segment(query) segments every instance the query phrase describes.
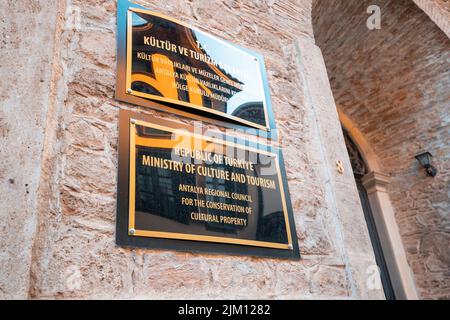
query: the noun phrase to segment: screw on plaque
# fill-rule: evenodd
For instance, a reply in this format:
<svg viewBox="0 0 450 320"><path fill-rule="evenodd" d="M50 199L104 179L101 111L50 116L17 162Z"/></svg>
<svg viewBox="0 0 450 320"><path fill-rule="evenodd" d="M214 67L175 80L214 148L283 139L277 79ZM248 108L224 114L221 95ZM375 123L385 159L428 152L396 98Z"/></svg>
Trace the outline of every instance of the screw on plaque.
<svg viewBox="0 0 450 320"><path fill-rule="evenodd" d="M291 244L289 244L288 247L290 250L293 250L293 245Z"/></svg>
<svg viewBox="0 0 450 320"><path fill-rule="evenodd" d="M132 228L132 229L129 230L129 234L132 235L134 235L136 232L136 230Z"/></svg>
<svg viewBox="0 0 450 320"><path fill-rule="evenodd" d="M129 90L128 88L126 92L129 94L130 94L132 93L132 89L130 87Z"/></svg>
<svg viewBox="0 0 450 320"><path fill-rule="evenodd" d="M136 124L136 120L135 119L131 119L130 122L133 126L134 125Z"/></svg>

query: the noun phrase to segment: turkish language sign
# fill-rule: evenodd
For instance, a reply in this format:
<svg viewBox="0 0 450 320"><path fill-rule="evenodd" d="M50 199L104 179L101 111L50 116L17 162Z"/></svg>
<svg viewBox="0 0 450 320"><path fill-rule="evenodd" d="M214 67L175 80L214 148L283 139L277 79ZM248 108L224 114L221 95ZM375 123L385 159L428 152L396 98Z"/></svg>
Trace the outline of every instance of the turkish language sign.
<svg viewBox="0 0 450 320"><path fill-rule="evenodd" d="M288 204L280 168L279 152L266 147L244 145L217 138L209 137L181 128L156 121L129 120L129 181L128 225L127 236L134 238L149 238L172 239L219 243L293 251L294 247L288 210Z"/></svg>
<svg viewBox="0 0 450 320"><path fill-rule="evenodd" d="M264 90L261 57L171 18L139 8L129 8L127 19L127 43L126 94L143 98L165 102L217 115L226 119L231 119L245 125L266 130L269 126L266 97Z"/></svg>

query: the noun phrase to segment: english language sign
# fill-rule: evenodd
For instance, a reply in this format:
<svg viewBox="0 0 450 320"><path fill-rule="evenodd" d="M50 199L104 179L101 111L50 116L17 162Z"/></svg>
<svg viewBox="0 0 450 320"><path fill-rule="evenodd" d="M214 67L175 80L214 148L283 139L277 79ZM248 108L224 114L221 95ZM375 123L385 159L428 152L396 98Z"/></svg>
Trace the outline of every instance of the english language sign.
<svg viewBox="0 0 450 320"><path fill-rule="evenodd" d="M128 178L119 182L119 194L128 194L127 204L119 205L118 216L118 244L131 244L147 239L160 239L182 241L189 241L190 245L177 244L186 251L194 243L207 243L208 252L214 251L214 244L230 245L236 251L242 252L242 247L262 249L254 254L270 255L276 251L275 256L291 258L298 257L298 247L293 224L291 208L280 160L281 152L276 148L249 143L243 144L222 137L203 135L193 128L165 120L144 119L140 116L132 116L125 111L126 116L121 115L121 133L127 133L126 141L121 137L120 158L120 170L128 171Z"/></svg>

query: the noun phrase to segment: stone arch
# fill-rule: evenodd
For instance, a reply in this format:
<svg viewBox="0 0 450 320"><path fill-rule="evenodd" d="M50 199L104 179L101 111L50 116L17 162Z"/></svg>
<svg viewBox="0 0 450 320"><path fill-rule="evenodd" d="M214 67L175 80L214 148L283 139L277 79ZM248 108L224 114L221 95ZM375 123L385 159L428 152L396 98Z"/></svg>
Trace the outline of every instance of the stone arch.
<svg viewBox="0 0 450 320"><path fill-rule="evenodd" d="M367 167L367 174L362 178L362 182L366 190L373 218L383 251L395 295L399 299L417 299L418 296L413 275L409 266L397 223L395 219L395 214L387 189L390 179L383 171L376 155L369 143L357 126L338 106L337 108L340 122L343 128L348 134L359 149L360 154L364 160Z"/></svg>
<svg viewBox="0 0 450 320"><path fill-rule="evenodd" d="M437 0L433 1L423 0L412 0L423 12L427 14L434 23L450 38L450 3L446 0ZM313 11L317 7L318 3L322 0L312 0L312 5Z"/></svg>
<svg viewBox="0 0 450 320"><path fill-rule="evenodd" d="M347 131L353 140L359 148L360 152L364 159L370 171L381 172L381 165L377 156L367 140L358 128L356 124L345 114L339 106L337 106L338 113L341 124Z"/></svg>
<svg viewBox="0 0 450 320"><path fill-rule="evenodd" d="M314 0L312 16L316 44L322 51L334 97L342 124L347 128L359 146L373 174L366 178L366 188L375 196L374 206L391 212L387 225L398 224L398 236L396 241L404 247L407 263L413 272L419 297L427 299L449 298L450 294L448 269L450 265L450 255L442 250L450 245L450 233L447 227L449 222L450 178L448 163L450 163L448 107L450 88L450 40L448 36L448 22L449 6L445 1L424 2L419 0L366 0L356 1L334 0ZM415 159L415 155L422 151L429 151L434 155L433 163L440 173L434 178L428 177ZM381 6L381 29L371 30L365 25L368 18L367 7L374 4ZM391 203L385 209L383 203Z"/></svg>

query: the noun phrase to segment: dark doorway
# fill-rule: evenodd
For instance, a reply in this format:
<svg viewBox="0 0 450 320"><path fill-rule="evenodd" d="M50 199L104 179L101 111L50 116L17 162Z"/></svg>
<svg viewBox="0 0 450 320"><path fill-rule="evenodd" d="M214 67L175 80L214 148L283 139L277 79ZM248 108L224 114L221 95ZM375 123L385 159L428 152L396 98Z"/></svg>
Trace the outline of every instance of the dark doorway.
<svg viewBox="0 0 450 320"><path fill-rule="evenodd" d="M362 178L368 173L366 164L363 159L356 144L352 140L347 131L343 129L345 141L355 179L357 186L363 210L369 233L377 264L380 271L380 275L385 295L387 300L396 300L396 299L392 284L387 267L381 244L370 205L367 192L362 183Z"/></svg>

